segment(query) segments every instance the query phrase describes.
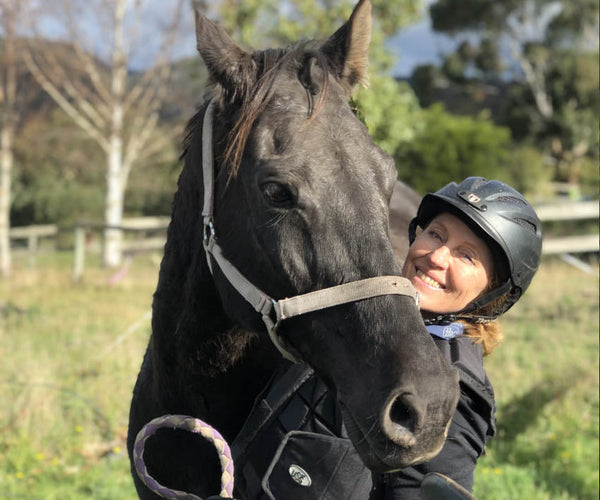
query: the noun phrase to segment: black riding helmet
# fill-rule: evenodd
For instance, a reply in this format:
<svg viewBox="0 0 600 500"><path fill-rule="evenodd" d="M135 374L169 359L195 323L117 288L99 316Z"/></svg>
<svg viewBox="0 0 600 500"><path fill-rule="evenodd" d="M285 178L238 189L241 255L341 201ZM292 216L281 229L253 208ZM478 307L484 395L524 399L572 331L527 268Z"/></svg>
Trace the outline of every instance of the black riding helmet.
<svg viewBox="0 0 600 500"><path fill-rule="evenodd" d="M507 311L520 297L526 290L538 268L541 254L542 240L541 222L534 210L524 196L508 185L496 180L490 180L480 177L469 177L459 184L449 183L437 192L428 194L423 198L415 218L411 223L409 229L409 238L411 245L415 238L416 227L425 228L436 215L447 212L453 214L466 224L473 232L486 242L491 249L495 264L496 276L500 283L495 288L479 298L457 314L472 313L473 319L486 320L493 319ZM505 302L490 316L477 316L477 311L501 296L506 296Z"/></svg>

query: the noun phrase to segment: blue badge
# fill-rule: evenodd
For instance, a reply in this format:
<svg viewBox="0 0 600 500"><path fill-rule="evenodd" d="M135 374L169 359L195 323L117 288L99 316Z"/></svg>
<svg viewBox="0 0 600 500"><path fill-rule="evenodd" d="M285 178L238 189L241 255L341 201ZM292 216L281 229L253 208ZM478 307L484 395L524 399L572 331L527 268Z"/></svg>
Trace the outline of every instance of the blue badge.
<svg viewBox="0 0 600 500"><path fill-rule="evenodd" d="M459 336L463 334L465 325L461 323L445 323L447 324L427 325L426 327L430 334L448 340Z"/></svg>

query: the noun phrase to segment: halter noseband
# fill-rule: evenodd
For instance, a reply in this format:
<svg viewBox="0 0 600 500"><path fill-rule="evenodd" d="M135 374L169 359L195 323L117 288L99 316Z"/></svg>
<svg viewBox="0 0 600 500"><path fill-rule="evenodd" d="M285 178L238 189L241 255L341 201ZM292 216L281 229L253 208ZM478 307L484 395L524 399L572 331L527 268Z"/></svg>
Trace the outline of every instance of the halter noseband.
<svg viewBox="0 0 600 500"><path fill-rule="evenodd" d="M418 294L409 280L399 276L378 276L347 283L279 300L275 300L254 285L223 255L221 247L217 243L213 219L214 179L212 134L212 124L214 101L210 101L207 107L203 121L202 144L202 157L204 192L204 201L202 213L204 226L204 246L209 270L213 273L212 257L230 283L261 316L272 342L285 358L296 363L302 362L300 355L277 333L277 328L282 320L307 313L373 297L391 294L413 297L418 306Z"/></svg>

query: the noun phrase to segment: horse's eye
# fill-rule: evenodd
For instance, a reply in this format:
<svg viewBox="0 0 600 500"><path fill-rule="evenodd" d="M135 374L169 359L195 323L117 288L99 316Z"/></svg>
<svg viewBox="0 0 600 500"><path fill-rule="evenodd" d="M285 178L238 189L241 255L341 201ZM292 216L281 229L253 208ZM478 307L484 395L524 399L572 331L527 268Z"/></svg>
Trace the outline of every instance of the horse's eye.
<svg viewBox="0 0 600 500"><path fill-rule="evenodd" d="M281 184L274 182L268 182L262 185L263 194L268 203L277 208L289 208L293 205L294 197L288 188Z"/></svg>

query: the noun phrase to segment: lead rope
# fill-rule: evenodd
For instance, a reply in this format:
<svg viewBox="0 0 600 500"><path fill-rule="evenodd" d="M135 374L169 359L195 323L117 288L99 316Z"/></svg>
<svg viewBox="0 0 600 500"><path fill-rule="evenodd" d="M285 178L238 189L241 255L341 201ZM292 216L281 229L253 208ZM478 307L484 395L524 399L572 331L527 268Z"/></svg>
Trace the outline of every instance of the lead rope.
<svg viewBox="0 0 600 500"><path fill-rule="evenodd" d="M222 471L220 496L226 498L233 498L234 476L234 466L229 445L217 430L199 419L181 415L167 415L153 419L138 432L133 450L135 470L142 481L149 489L163 498L183 500L204 500L200 497L183 491L171 489L159 483L148 472L143 457L144 449L146 441L161 428L178 429L200 434L214 445L218 453Z"/></svg>

